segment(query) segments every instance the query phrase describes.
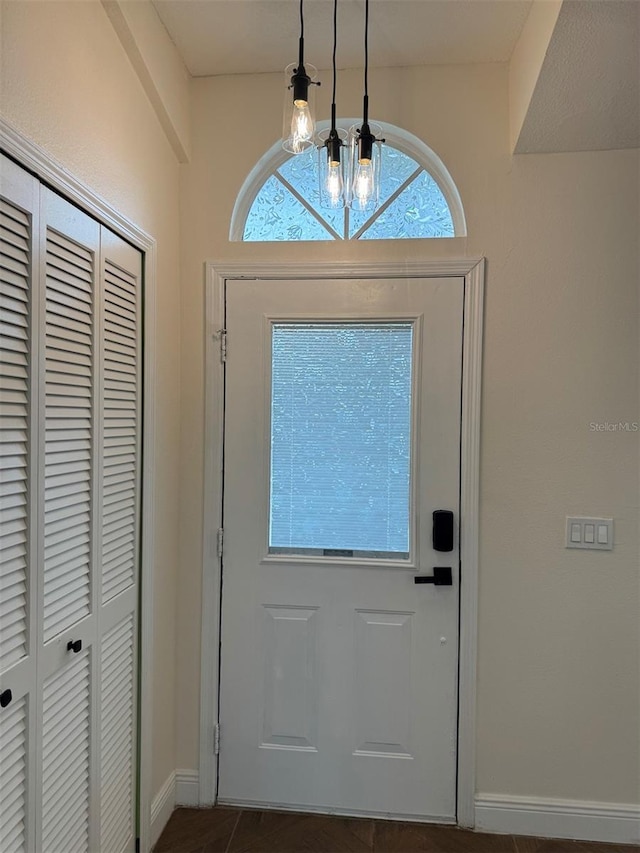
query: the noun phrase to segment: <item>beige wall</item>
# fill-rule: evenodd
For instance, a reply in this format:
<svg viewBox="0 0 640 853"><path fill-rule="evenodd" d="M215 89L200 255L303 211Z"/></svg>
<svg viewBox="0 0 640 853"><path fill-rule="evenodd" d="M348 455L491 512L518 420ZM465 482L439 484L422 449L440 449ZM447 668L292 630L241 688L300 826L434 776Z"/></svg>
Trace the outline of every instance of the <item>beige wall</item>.
<svg viewBox="0 0 640 853"><path fill-rule="evenodd" d="M179 340L179 167L170 146L105 13L99 2L7 2L2 4L2 31L0 81L0 110L3 118L49 153L59 163L157 240L157 299L158 321L157 373L156 544L154 621L155 625L153 739L153 795L175 767L175 576L178 544Z"/></svg>
<svg viewBox="0 0 640 853"><path fill-rule="evenodd" d="M488 257L481 471L481 530L477 791L629 803L639 801L638 434L592 432L590 422L638 420L638 228L639 160L637 151L509 157L507 67L491 65L376 71L370 81L372 116L402 126L424 140L443 160L458 185L467 214L468 238L458 240L269 245L228 243L229 223L236 195L250 169L280 133L281 77L274 75L193 80L192 89L192 163L183 169L181 547L177 643L177 762L179 767L198 767L199 664L203 410L203 261L419 259L461 254ZM564 549L564 519L567 514L614 515L617 545L612 553L589 553ZM361 75L351 72L339 75L339 113L356 116L361 108ZM319 115L327 115L328 85L320 90Z"/></svg>
<svg viewBox="0 0 640 853"><path fill-rule="evenodd" d="M454 176L465 206L469 237L460 240L291 245L232 244L226 239L235 196L248 172L280 132L281 76L265 75L191 81L193 162L182 168L182 187L174 154L99 2L2 3L1 115L158 241L158 419L153 794L173 769L198 767L203 407L203 264L204 260L398 260L463 255L488 257L483 409L478 722L478 791L616 802L638 802L638 662L638 435L590 431L590 422L638 421L638 210L640 162L637 151L509 157L507 68L499 65L378 71L371 74L372 115L412 131L436 151ZM610 555L568 551L562 546L565 514L612 514L616 520L616 548ZM361 103L361 73L340 75L339 112L357 116ZM320 90L320 114L327 115L328 85Z"/></svg>

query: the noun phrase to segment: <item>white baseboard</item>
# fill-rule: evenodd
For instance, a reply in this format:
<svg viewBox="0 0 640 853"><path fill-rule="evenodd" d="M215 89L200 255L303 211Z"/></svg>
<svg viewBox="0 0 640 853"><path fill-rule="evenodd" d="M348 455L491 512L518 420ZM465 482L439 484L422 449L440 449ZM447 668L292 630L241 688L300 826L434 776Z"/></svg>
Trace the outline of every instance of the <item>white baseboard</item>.
<svg viewBox="0 0 640 853"><path fill-rule="evenodd" d="M199 776L197 771L183 770L176 770L171 773L153 800L151 807L151 817L150 840L151 847L156 844L170 817L176 806L188 806L197 807L199 803Z"/></svg>
<svg viewBox="0 0 640 853"><path fill-rule="evenodd" d="M176 787L175 805L179 806L198 807L200 804L199 795L199 775L197 771L179 769L175 771Z"/></svg>
<svg viewBox="0 0 640 853"><path fill-rule="evenodd" d="M151 806L150 842L151 848L155 845L170 817L175 807L176 793L176 774L173 770L153 800Z"/></svg>
<svg viewBox="0 0 640 853"><path fill-rule="evenodd" d="M629 844L640 842L640 806L634 805L605 803L483 794L478 794L475 799L476 830L508 834Z"/></svg>

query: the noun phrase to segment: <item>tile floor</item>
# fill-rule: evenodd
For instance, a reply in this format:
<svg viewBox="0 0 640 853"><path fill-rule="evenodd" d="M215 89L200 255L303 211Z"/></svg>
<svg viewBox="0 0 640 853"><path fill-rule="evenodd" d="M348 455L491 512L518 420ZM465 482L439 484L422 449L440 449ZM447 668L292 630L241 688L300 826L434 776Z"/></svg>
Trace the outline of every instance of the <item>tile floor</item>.
<svg viewBox="0 0 640 853"><path fill-rule="evenodd" d="M288 812L254 811L218 807L211 809L179 809L174 812L154 849L154 853L640 853L640 847L476 833L442 826L303 814Z"/></svg>

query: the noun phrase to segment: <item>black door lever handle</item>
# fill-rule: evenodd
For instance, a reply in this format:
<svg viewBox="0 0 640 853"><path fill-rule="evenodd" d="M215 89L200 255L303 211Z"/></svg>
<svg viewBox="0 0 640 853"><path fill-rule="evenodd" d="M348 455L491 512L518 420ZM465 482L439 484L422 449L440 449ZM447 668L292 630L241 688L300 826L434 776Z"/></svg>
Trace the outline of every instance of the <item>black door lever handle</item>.
<svg viewBox="0 0 640 853"><path fill-rule="evenodd" d="M451 567L434 567L434 573L432 576L418 575L414 576L414 584L433 584L437 586L452 586L452 572Z"/></svg>

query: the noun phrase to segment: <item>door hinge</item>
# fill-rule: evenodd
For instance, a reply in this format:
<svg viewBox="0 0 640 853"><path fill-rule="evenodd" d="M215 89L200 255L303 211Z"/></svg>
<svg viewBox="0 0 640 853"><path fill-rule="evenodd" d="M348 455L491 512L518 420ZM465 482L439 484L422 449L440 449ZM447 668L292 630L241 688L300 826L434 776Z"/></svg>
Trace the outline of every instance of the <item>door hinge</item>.
<svg viewBox="0 0 640 853"><path fill-rule="evenodd" d="M223 528L219 528L217 532L216 539L216 548L217 555L220 559L223 554L223 547L224 533Z"/></svg>
<svg viewBox="0 0 640 853"><path fill-rule="evenodd" d="M220 750L220 724L216 723L214 727L214 754L219 756Z"/></svg>
<svg viewBox="0 0 640 853"><path fill-rule="evenodd" d="M135 853L140 853L140 839L138 836L135 840Z"/></svg>
<svg viewBox="0 0 640 853"><path fill-rule="evenodd" d="M222 363L225 363L227 359L227 333L226 329L219 329L218 332L220 343L220 358Z"/></svg>

